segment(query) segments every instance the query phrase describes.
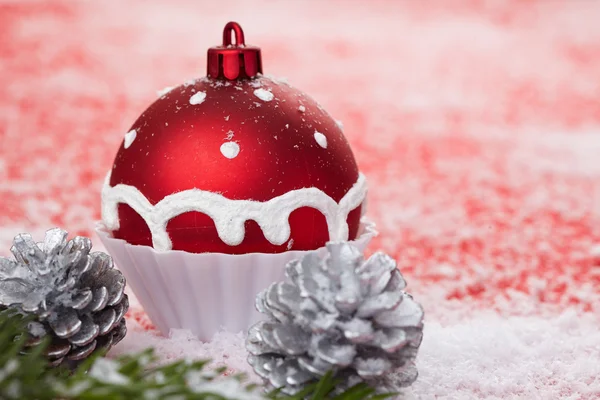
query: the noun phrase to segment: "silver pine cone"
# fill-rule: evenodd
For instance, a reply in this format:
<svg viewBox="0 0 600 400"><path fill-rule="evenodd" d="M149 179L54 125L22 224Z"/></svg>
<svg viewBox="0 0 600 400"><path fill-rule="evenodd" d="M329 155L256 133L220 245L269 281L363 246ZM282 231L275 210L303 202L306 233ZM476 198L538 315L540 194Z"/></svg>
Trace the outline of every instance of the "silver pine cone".
<svg viewBox="0 0 600 400"><path fill-rule="evenodd" d="M51 342L45 354L52 366L65 365L73 367L97 350L108 349L121 340L126 334L125 314L128 308L128 299L124 293L125 279L119 270L114 269L111 256L100 252L90 253L92 246L90 238L80 237L67 241L67 232L56 228L47 232L43 243L36 243L28 233L15 236L11 250L15 259L0 258L0 308L11 308L22 314L35 316L34 321L29 324L29 337L28 346L32 347L40 343L46 336Z"/></svg>
<svg viewBox="0 0 600 400"><path fill-rule="evenodd" d="M258 323L249 329L246 347L250 354L248 361L271 388L279 388L284 394L296 394L306 385L313 382L331 370L343 383L337 388L342 389L364 381L380 389L393 390L412 384L417 376L414 360L422 339L423 323L423 309L404 290L406 284L393 259L384 253L377 253L365 261L360 250L347 241L327 244L328 255L324 258L312 253L299 260L290 262L286 267L287 281L273 284L257 296L256 304L258 311L267 315L269 319Z"/></svg>

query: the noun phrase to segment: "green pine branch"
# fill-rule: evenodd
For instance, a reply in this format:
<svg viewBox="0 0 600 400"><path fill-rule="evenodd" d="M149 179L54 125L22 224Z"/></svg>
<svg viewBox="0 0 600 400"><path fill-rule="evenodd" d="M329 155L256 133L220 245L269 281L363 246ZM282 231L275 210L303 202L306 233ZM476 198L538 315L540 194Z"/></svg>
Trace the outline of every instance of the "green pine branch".
<svg viewBox="0 0 600 400"><path fill-rule="evenodd" d="M340 394L332 395L337 383L331 372L296 396L287 396L277 392L265 394L255 385L245 384L242 375L222 377L225 368L206 370L207 361L188 362L183 360L160 366L155 365L156 357L151 349L138 354L124 356L114 360L97 355L85 361L74 372L59 368L49 368L44 357L47 341L25 352L25 344L28 338L26 332L28 319L9 310L0 312L0 399L14 400L71 400L125 400L138 399L191 400L200 399L223 400L280 400L323 399L346 400L382 400L394 394L379 395L371 388L361 383Z"/></svg>

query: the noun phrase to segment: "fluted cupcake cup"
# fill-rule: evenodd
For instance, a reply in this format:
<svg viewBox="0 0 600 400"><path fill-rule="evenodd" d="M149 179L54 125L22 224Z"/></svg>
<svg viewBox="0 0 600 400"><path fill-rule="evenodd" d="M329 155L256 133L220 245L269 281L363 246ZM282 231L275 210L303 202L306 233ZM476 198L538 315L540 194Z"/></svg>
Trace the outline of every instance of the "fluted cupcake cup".
<svg viewBox="0 0 600 400"><path fill-rule="evenodd" d="M192 253L176 250L160 252L149 246L133 245L114 237L100 221L96 228L96 232L118 267L126 277L128 284L152 321L163 335L168 335L172 329L187 329L203 340L208 340L221 329L235 333L246 330L259 319L260 315L255 309L255 295L273 282L285 280L284 267L288 262L312 252L326 253L325 247L309 251L290 251L272 254L258 253L241 254L205 253ZM377 233L373 224L363 219L357 239L351 241L363 251Z"/></svg>

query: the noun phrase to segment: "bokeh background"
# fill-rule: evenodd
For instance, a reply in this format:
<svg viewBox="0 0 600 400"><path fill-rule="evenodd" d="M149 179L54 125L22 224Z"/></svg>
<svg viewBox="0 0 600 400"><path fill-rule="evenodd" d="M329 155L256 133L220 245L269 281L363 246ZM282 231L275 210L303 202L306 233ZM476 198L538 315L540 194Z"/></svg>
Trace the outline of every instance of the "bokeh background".
<svg viewBox="0 0 600 400"><path fill-rule="evenodd" d="M275 0L229 1L0 1L0 7L0 255L7 255L14 234L27 231L41 238L46 229L59 225L74 234L93 235L94 222L100 218L100 185L125 134L138 115L156 98L156 91L205 74L206 48L220 43L223 25L231 19L242 23L248 43L262 46L265 73L287 78L291 84L313 95L344 127L361 169L370 182L369 213L381 232L371 249L383 249L396 257L412 291L428 312L426 334L419 359L420 379L405 395L417 398L600 399L600 155L600 1L359 1ZM148 343L158 346L164 358L185 354L211 357L246 372L241 335L221 335L209 344L156 337L140 306L135 304L130 315L130 334L116 352L128 352Z"/></svg>

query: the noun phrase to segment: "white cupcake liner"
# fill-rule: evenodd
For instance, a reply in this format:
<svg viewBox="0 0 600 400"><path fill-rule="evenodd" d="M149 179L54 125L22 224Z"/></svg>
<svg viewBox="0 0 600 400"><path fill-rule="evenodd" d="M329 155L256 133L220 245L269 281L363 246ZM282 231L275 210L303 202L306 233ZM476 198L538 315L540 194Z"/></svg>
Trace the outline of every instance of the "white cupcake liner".
<svg viewBox="0 0 600 400"><path fill-rule="evenodd" d="M312 251L291 251L273 254L253 253L238 255L215 253L192 253L175 250L160 253L150 246L132 245L123 240L114 238L101 222L97 224L96 232L115 262L126 278L129 285L152 321L163 335L168 335L171 329L188 329L202 340L209 340L220 328L234 333L247 330L252 324L260 319L260 315L255 309L255 296L273 282L285 280L284 267L289 261L300 258L313 251L323 254L327 250L323 247ZM363 251L372 238L377 235L374 224L362 219L358 238L353 242Z"/></svg>

